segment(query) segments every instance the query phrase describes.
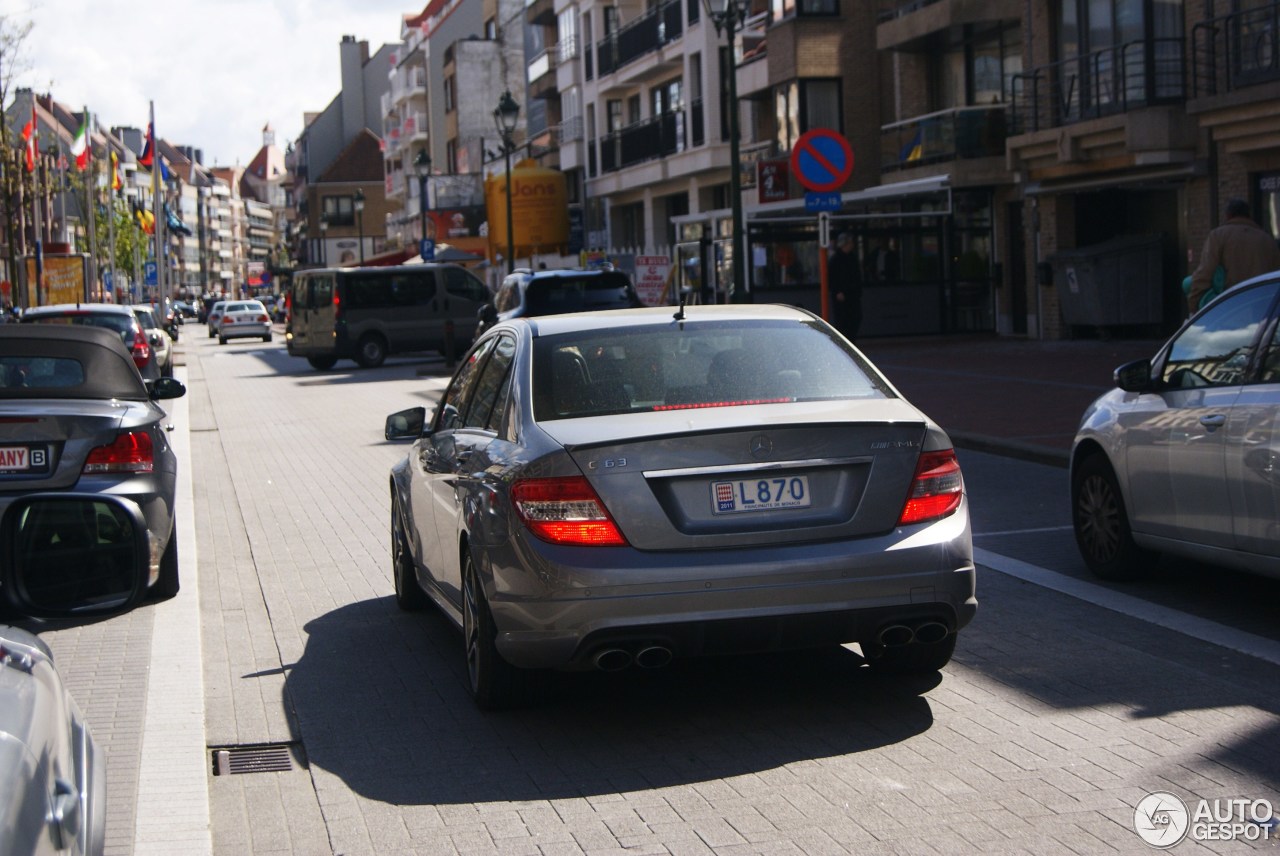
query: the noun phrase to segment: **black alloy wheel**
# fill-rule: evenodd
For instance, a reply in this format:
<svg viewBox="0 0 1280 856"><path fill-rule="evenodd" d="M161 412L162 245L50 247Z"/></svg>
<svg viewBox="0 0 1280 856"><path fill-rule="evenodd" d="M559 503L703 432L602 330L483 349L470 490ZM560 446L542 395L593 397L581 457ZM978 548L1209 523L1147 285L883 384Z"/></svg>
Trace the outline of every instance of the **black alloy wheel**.
<svg viewBox="0 0 1280 856"><path fill-rule="evenodd" d="M519 706L529 701L535 672L513 667L502 658L495 645L496 629L477 571L468 549L464 553L462 570L463 604L463 630L469 687L473 699L480 709L495 710Z"/></svg>
<svg viewBox="0 0 1280 856"><path fill-rule="evenodd" d="M429 598L417 579L407 538L403 526L398 502L393 497L391 515L391 547L392 569L396 601L399 608L405 611L418 611L428 606Z"/></svg>
<svg viewBox="0 0 1280 856"><path fill-rule="evenodd" d="M1154 555L1138 547L1134 541L1123 500L1114 471L1103 455L1095 454L1083 460L1075 470L1072 486L1073 526L1078 547L1087 566L1099 578L1110 581L1125 581L1137 579L1145 573Z"/></svg>

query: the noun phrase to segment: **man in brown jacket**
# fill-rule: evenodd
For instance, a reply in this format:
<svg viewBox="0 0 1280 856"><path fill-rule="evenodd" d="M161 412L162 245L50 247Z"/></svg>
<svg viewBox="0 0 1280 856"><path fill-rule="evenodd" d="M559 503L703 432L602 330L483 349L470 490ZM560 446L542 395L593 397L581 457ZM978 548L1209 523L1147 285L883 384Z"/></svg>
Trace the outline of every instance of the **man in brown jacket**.
<svg viewBox="0 0 1280 856"><path fill-rule="evenodd" d="M1275 238L1252 220L1249 204L1242 199L1230 199L1226 205L1226 222L1211 231L1205 243L1198 266L1192 275L1191 285L1187 297L1189 312L1196 313L1203 295L1210 288L1216 268L1220 265L1225 269L1224 290L1257 275L1280 269L1280 249Z"/></svg>

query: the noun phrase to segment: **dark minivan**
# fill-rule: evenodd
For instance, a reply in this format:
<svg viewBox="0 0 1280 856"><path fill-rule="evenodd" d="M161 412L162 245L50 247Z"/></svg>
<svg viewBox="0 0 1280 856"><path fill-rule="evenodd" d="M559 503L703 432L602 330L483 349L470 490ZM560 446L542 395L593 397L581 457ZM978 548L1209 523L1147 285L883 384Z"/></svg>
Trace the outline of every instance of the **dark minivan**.
<svg viewBox="0 0 1280 856"><path fill-rule="evenodd" d="M402 266L304 270L295 274L290 295L289 317L286 323L286 344L289 355L305 357L314 369L331 369L338 359L349 358L366 368L379 367L390 353L436 351L447 354L451 347L464 348L474 335L479 308L487 303L489 292L484 282L459 265L432 263Z"/></svg>
<svg viewBox="0 0 1280 856"><path fill-rule="evenodd" d="M533 271L522 269L509 274L504 280L492 303L481 308L475 336L499 321L515 317L536 316L613 309L636 308L643 306L629 277L623 272L612 269L561 269Z"/></svg>

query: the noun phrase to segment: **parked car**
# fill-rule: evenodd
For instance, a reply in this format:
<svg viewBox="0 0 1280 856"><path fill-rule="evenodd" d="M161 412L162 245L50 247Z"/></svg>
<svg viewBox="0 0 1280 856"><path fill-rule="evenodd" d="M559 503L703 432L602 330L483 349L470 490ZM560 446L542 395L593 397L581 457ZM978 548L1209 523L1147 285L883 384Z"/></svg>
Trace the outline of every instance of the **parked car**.
<svg viewBox="0 0 1280 856"><path fill-rule="evenodd" d="M1104 580L1130 580L1152 572L1161 553L1280 578L1280 474L1280 311L1280 270L1233 287L1191 317L1151 358L1126 364L1115 370L1116 388L1094 401L1085 412L1075 437L1071 459L1071 499L1076 540L1087 567Z"/></svg>
<svg viewBox="0 0 1280 856"><path fill-rule="evenodd" d="M131 308L147 336L148 340L154 351L156 360L161 376L171 377L173 373L173 350L169 333L161 327L161 325L150 305L135 305Z"/></svg>
<svg viewBox="0 0 1280 856"><path fill-rule="evenodd" d="M219 300L212 303L206 314L206 321L208 333L208 338L214 338L217 334L217 328L223 309L228 301Z"/></svg>
<svg viewBox="0 0 1280 856"><path fill-rule="evenodd" d="M257 300L227 301L221 308L221 313L217 319L216 330L220 344L225 345L230 338L259 338L266 343L272 340L271 319L263 303Z"/></svg>
<svg viewBox="0 0 1280 856"><path fill-rule="evenodd" d="M149 583L158 597L171 597L179 591L178 547L173 524L177 462L165 428L166 414L156 402L185 395L185 386L171 377L144 383L117 333L96 327L27 323L0 327L0 512L19 496L33 492L72 491L114 495L131 499L143 509L151 539Z"/></svg>
<svg viewBox="0 0 1280 856"><path fill-rule="evenodd" d="M328 370L341 358L352 358L363 368L379 367L389 354L426 351L462 351L473 337L478 309L489 297L488 289L478 277L456 264L424 264L369 268L303 270L293 278L290 316L285 330L288 354L306 358L313 369Z"/></svg>
<svg viewBox="0 0 1280 856"><path fill-rule="evenodd" d="M406 610L436 603L463 631L470 691L480 706L496 707L524 701L542 669L658 667L676 657L858 643L872 667L891 672L937 670L949 662L959 632L976 612L974 556L961 471L948 434L903 398L867 359L825 322L803 309L760 305L667 307L511 319L488 330L463 359L429 422L422 406L388 416L385 437L413 440L413 447L391 471L391 552L397 602Z"/></svg>
<svg viewBox="0 0 1280 856"><path fill-rule="evenodd" d="M621 271L568 269L538 270L520 269L506 276L492 302L481 307L477 327L477 336L492 325L509 318L611 309L636 308L643 306L629 277Z"/></svg>
<svg viewBox="0 0 1280 856"><path fill-rule="evenodd" d="M43 856L47 854L100 854L104 852L107 784L106 758L82 712L57 673L49 647L33 632L0 624L0 802L0 850L12 856ZM140 509L127 498L67 494L23 496L10 504L0 521L0 541L6 545L0 564L5 605L18 614L44 618L89 618L127 610L140 598L147 572L147 533Z"/></svg>
<svg viewBox="0 0 1280 856"><path fill-rule="evenodd" d="M144 380L150 381L161 377L161 368L155 351L146 332L129 306L111 304L82 303L29 307L23 314L23 323L102 327L115 332L125 346L129 349L134 364Z"/></svg>

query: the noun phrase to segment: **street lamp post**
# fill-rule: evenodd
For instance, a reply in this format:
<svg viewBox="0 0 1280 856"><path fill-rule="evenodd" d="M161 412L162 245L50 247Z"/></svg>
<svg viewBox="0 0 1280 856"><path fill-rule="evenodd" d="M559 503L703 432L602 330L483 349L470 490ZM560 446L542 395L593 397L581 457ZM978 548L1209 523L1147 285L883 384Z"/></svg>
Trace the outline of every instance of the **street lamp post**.
<svg viewBox="0 0 1280 856"><path fill-rule="evenodd" d="M746 301L747 296L745 281L746 256L745 251L745 231L742 207L740 166L739 119L736 74L736 62L733 49L734 35L745 21L749 11L748 0L703 0L708 16L714 24L717 34L727 33L729 38L729 54L727 92L729 119L730 165L730 186L733 240L732 247L733 279L733 292L731 299L736 302Z"/></svg>
<svg viewBox="0 0 1280 856"><path fill-rule="evenodd" d="M511 154L515 147L512 136L517 124L520 107L509 91L505 91L493 113L496 126L502 140L506 171L506 223L507 245L507 266L509 275L514 271L514 244L512 202L512 177Z"/></svg>
<svg viewBox="0 0 1280 856"><path fill-rule="evenodd" d="M427 190L431 167L431 159L425 148L419 150L414 159L414 169L419 182L420 241L428 238L427 229Z"/></svg>
<svg viewBox="0 0 1280 856"><path fill-rule="evenodd" d="M365 260L364 248L363 221L363 213L365 202L365 198L362 189L358 188L355 192L353 206L357 219L358 227L359 249L359 262L362 267Z"/></svg>
<svg viewBox="0 0 1280 856"><path fill-rule="evenodd" d="M321 259L323 267L328 267L327 250L327 231L329 226L328 217L322 213L319 219L320 245L322 259Z"/></svg>

